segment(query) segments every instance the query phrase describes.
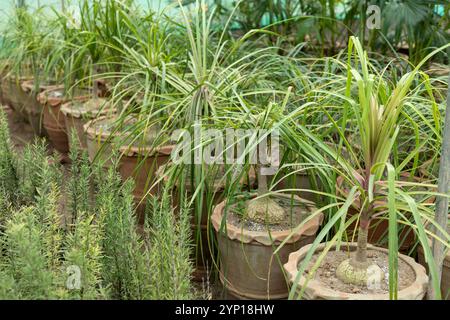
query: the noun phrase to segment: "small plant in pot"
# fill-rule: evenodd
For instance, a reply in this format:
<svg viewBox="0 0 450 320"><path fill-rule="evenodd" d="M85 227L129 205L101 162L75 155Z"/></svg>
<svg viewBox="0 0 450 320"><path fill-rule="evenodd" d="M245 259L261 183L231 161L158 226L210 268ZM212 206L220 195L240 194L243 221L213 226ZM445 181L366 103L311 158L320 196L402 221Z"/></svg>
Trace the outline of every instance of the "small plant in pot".
<svg viewBox="0 0 450 320"><path fill-rule="evenodd" d="M316 233L322 221L322 214L311 215L315 212L314 204L308 200L302 199L294 195L280 194L271 194L267 188L267 183L263 174L258 174L258 194L242 194L235 197L234 201L226 200L216 206L211 217L212 224L217 233L220 265L220 280L231 296L242 299L282 299L288 297L288 286L281 265L287 260L290 253L313 241ZM297 229L294 234L286 243L283 249L274 254L275 249L292 234L292 230L303 221L307 221L302 228Z"/></svg>
<svg viewBox="0 0 450 320"><path fill-rule="evenodd" d="M276 144L275 131L280 128L279 118L283 117L290 90L282 106L272 103L262 108L249 106L244 110L251 110L242 124L247 128L254 128L254 132L247 136L248 142L247 154L250 160L258 152L256 170L258 187L257 194L242 193L237 195L235 194L215 207L211 220L214 228L217 233L219 252L220 276L221 282L232 296L243 299L282 299L288 297L288 285L281 265L286 262L290 253L313 241L323 219L322 213L316 211L314 203L292 194L274 193L269 190L267 174L274 174L274 168L267 165L278 166L278 157ZM283 241L286 245L275 253L276 249ZM297 228L298 224L302 224L302 228Z"/></svg>
<svg viewBox="0 0 450 320"><path fill-rule="evenodd" d="M405 223L405 216L413 217L414 223L410 224L424 248L434 287L438 287L435 262L432 256L422 221L428 217L430 212L428 199L434 195L434 187L420 182L410 182L405 189L405 182L400 179L401 168L394 168L389 161L396 139L400 131L401 114L407 102L409 89L425 60L420 63L413 71L404 75L392 89L382 78L370 73L372 67L368 61L367 53L363 49L357 38L352 37L349 43L349 49L347 87L344 111L356 125L361 143L360 149L362 156L358 158L356 148L350 145L343 134L346 123L341 128L337 123L333 122L349 153L349 158L338 158L325 143L320 143L316 146L337 160L335 170L342 176L349 188L346 198L337 197L336 204L338 208L312 244L292 254L285 268L292 284L290 298L299 297L312 299L424 299L428 282L428 277L424 269L411 258L398 252L398 223ZM376 247L368 244L368 231L373 218L385 214L389 222L389 245L387 249ZM341 239L346 237L344 230L357 221L358 234L356 243L341 243ZM359 213L347 219L348 210L354 203L358 203ZM338 230L327 243L320 243L335 225ZM360 64L358 70L350 65L354 46L356 53L355 58ZM352 79L356 80L356 98L351 95Z"/></svg>

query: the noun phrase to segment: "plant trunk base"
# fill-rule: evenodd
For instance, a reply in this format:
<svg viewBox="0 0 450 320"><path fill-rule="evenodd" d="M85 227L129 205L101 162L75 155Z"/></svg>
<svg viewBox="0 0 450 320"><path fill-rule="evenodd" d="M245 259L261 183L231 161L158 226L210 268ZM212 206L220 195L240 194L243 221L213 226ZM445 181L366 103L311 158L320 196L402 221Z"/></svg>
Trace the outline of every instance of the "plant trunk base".
<svg viewBox="0 0 450 320"><path fill-rule="evenodd" d="M380 283L384 278L384 274L382 270L378 265L374 264L364 263L360 263L352 259L347 259L342 262L336 270L336 277L345 283L363 286L367 286L369 289L372 288L379 287Z"/></svg>
<svg viewBox="0 0 450 320"><path fill-rule="evenodd" d="M285 211L279 204L269 197L265 197L249 200L247 207L247 214L249 219L257 222L271 224L275 224L279 223L283 221L285 215Z"/></svg>

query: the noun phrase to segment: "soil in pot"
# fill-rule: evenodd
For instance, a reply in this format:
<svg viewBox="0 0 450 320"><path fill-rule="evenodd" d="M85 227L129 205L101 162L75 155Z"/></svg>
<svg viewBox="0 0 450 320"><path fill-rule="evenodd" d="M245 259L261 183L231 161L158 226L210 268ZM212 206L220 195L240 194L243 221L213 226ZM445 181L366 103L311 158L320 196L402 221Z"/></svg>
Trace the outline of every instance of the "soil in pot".
<svg viewBox="0 0 450 320"><path fill-rule="evenodd" d="M370 283L367 285L358 285L343 283L336 275L336 271L339 265L345 260L349 258L351 252L356 250L356 243L342 243L340 251L336 251L336 245L332 246L331 250L327 252L316 272L312 270L319 257L326 245L325 243L319 245L304 273L299 279L297 283L297 293L304 289L302 298L309 300L321 299L330 300L340 299L361 300L365 299L372 300L384 300L389 299L388 263L388 250L370 245L367 248L368 260L372 263L380 267L384 274L384 279L378 282ZM411 258L399 253L398 268L398 300L420 300L425 296L428 280L425 269ZM289 276L291 283L295 282L300 264L306 256L310 246L306 246L290 255L288 263L284 267Z"/></svg>
<svg viewBox="0 0 450 320"><path fill-rule="evenodd" d="M205 282L210 276L214 267L213 258L217 253L217 248L213 244L215 241L210 223L210 216L208 215L216 205L224 200L224 192L226 185L226 169L224 165L216 165L208 168L203 197L201 216L193 214L191 220L191 229L194 247L193 258L195 262L195 269L193 275L194 281ZM188 201L193 197L196 190L192 185L191 175L188 167L185 167L186 173L186 179L183 190L186 194ZM240 185L245 188L254 187L256 180L256 176L252 168L247 175L243 175L240 181ZM181 190L178 180L172 193L172 205L177 212L181 207L180 194ZM170 178L164 174L167 166L162 166L157 173L158 179L162 179L166 185ZM213 198L209 202L205 199L209 196ZM238 175L237 171L234 176Z"/></svg>
<svg viewBox="0 0 450 320"><path fill-rule="evenodd" d="M84 127L91 120L112 112L107 100L100 98L95 99L90 99L86 101L79 101L75 100L67 102L61 107L61 111L65 116L65 124L68 135L69 145L72 145L72 132L75 132L82 149L88 151L87 138Z"/></svg>
<svg viewBox="0 0 450 320"><path fill-rule="evenodd" d="M281 207L285 208L285 217L280 223L269 225L254 221L250 221L242 215L250 198L240 197L237 202L228 206L223 202L216 207L211 218L213 226L217 233L220 262L220 280L232 296L242 299L283 299L288 297L288 285L281 265L286 262L290 253L313 241L316 233L322 221L323 215L317 215L296 231L293 235L275 256L274 252L282 242L292 233L294 228L315 210L313 204L309 201L292 196L280 194L273 198ZM223 219L226 213L226 227L222 227Z"/></svg>
<svg viewBox="0 0 450 320"><path fill-rule="evenodd" d="M78 89L73 92L70 98L66 95L63 86L46 90L39 94L38 101L43 105L43 125L48 134L49 138L56 150L63 154L63 155L68 153L70 149L68 137L68 133L66 128L65 117L61 110L63 104L70 100L85 101L91 97L90 90L84 89Z"/></svg>

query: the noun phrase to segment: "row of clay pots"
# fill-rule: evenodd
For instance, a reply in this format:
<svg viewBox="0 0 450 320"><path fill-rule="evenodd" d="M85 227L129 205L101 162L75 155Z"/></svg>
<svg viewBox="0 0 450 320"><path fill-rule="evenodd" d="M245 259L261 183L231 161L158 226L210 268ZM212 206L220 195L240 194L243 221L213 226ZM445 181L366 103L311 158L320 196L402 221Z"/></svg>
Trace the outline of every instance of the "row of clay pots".
<svg viewBox="0 0 450 320"><path fill-rule="evenodd" d="M69 133L66 127L66 118L61 109L64 104L70 101L79 101L84 102L91 98L90 90L78 90L72 97L68 97L65 93L65 88L60 86L46 90L39 94L38 100L43 107L43 124L49 138L56 150L63 154L67 154L70 150L69 143Z"/></svg>
<svg viewBox="0 0 450 320"><path fill-rule="evenodd" d="M209 221L216 231L220 258L220 280L232 296L242 299L282 299L288 297L289 283L295 281L297 274L297 266L304 258L309 247L305 245L312 242L322 221L322 216L317 216L294 234L277 254L275 259L273 252L291 233L292 229L272 232L247 230L226 222L226 228L222 227L226 204L221 197L220 190L215 190L218 196L213 203L217 204L211 218L200 221L202 245L205 249L212 240L208 239ZM20 89L26 95L16 94L19 89L11 82L6 84L2 83L2 89L16 87L9 93L16 93L15 97L7 96L6 99L16 108L23 108L25 100L29 111L24 113L39 129L39 123L30 117L31 111L39 108L38 103L33 107L30 99L34 96L43 108L43 123L49 137L58 151L66 154L69 150L69 130L75 129L83 148L87 149L91 160L102 154L107 161L111 150L111 132L104 130L114 119L110 117L98 117L99 113L94 112L100 103L91 108L84 108L85 102L90 99L90 92L81 90L70 99L64 96L64 89L60 87L43 88L39 95L33 94L32 83L23 82ZM121 155L118 171L124 179L132 178L135 182L134 196L137 204L145 205L146 194L155 194L159 190L154 184L157 178L157 172L169 161L173 146L154 148L142 146L137 147L125 144L120 147ZM400 259L404 260L416 272L416 279L411 286L399 292L399 299L421 299L425 295L427 278L424 268L418 265L410 258L400 254ZM304 296L308 299L384 299L388 296L359 295L345 294L325 288L315 281L309 281ZM202 264L197 261L199 276L204 278L205 272L204 259ZM304 285L305 279L301 276L297 287ZM193 230L198 228L198 222L194 220L192 224ZM210 256L206 262L214 264ZM142 208L139 221L143 222ZM381 248L369 247L374 250L386 250ZM317 250L322 250L325 244L321 244ZM2 100L6 91L2 90ZM98 118L89 121L93 116Z"/></svg>

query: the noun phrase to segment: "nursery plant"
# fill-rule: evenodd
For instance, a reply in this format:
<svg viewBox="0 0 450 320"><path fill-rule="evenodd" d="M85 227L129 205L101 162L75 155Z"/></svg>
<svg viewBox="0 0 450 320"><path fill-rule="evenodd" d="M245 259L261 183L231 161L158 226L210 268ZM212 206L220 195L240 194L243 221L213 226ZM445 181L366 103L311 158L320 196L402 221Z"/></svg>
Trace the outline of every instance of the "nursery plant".
<svg viewBox="0 0 450 320"><path fill-rule="evenodd" d="M46 135L52 146L39 138L19 152L13 146L4 113L0 110L0 298L30 299L197 299L198 291L191 281L222 282L228 292L240 298L284 298L288 298L422 299L428 281L439 299L440 262L429 243L449 248L450 239L441 215L435 219L435 207L449 196L436 186L442 154L447 79L449 2L445 1L252 1L175 1L157 10L133 0L82 0L47 6L16 6L0 37L0 103L10 106L14 115L29 121L37 134ZM381 28L366 30L369 4L381 7ZM265 148L280 154L270 175L262 152ZM215 141L210 132L220 139L229 131L238 132L231 140ZM411 259L417 254L426 261L427 271ZM243 155L232 153L244 145ZM81 284L73 277L80 270ZM61 162L54 148L64 155Z"/></svg>
<svg viewBox="0 0 450 320"><path fill-rule="evenodd" d="M378 282L383 281L384 275L371 261L367 255L367 237L371 220L378 215L386 214L389 221L389 296L393 299L397 299L398 285L398 241L397 226L399 222L413 228L425 252L434 288L438 288L436 269L431 253L423 223L432 219L432 211L427 200L436 193L435 186L412 182L401 182L397 178L403 167L395 168L388 162L392 155L393 146L399 134L399 122L408 98L408 92L426 59L401 78L395 86L391 87L378 76L371 73L366 53L357 38L351 38L349 44L346 94L343 98L343 120L342 124L330 117L349 156L348 159L337 154L332 157L338 162L336 169L344 179L344 186L337 192L342 192L342 188L347 188L342 206L318 236L300 265L290 294L291 298L295 296L298 280L310 261L314 251L332 224L339 222L339 230L331 241L327 243L318 260L314 264L314 271L325 255L332 253L331 248L337 241L337 250L344 230L350 223L346 219L351 203L358 210L358 235L356 252L351 253L349 259L343 261L336 270L336 275L342 282L367 286L369 274L376 276ZM356 150L348 141L345 134L347 114L351 113L355 120L356 131L360 140L360 150ZM355 59L359 65L358 69L351 65L353 48L355 52ZM323 143L317 142L320 147L328 150ZM299 295L303 293L306 288L300 288ZM412 217L413 223L409 222L408 217ZM436 240L446 242L445 238ZM427 56L427 60L436 51ZM323 111L329 114L324 106Z"/></svg>

